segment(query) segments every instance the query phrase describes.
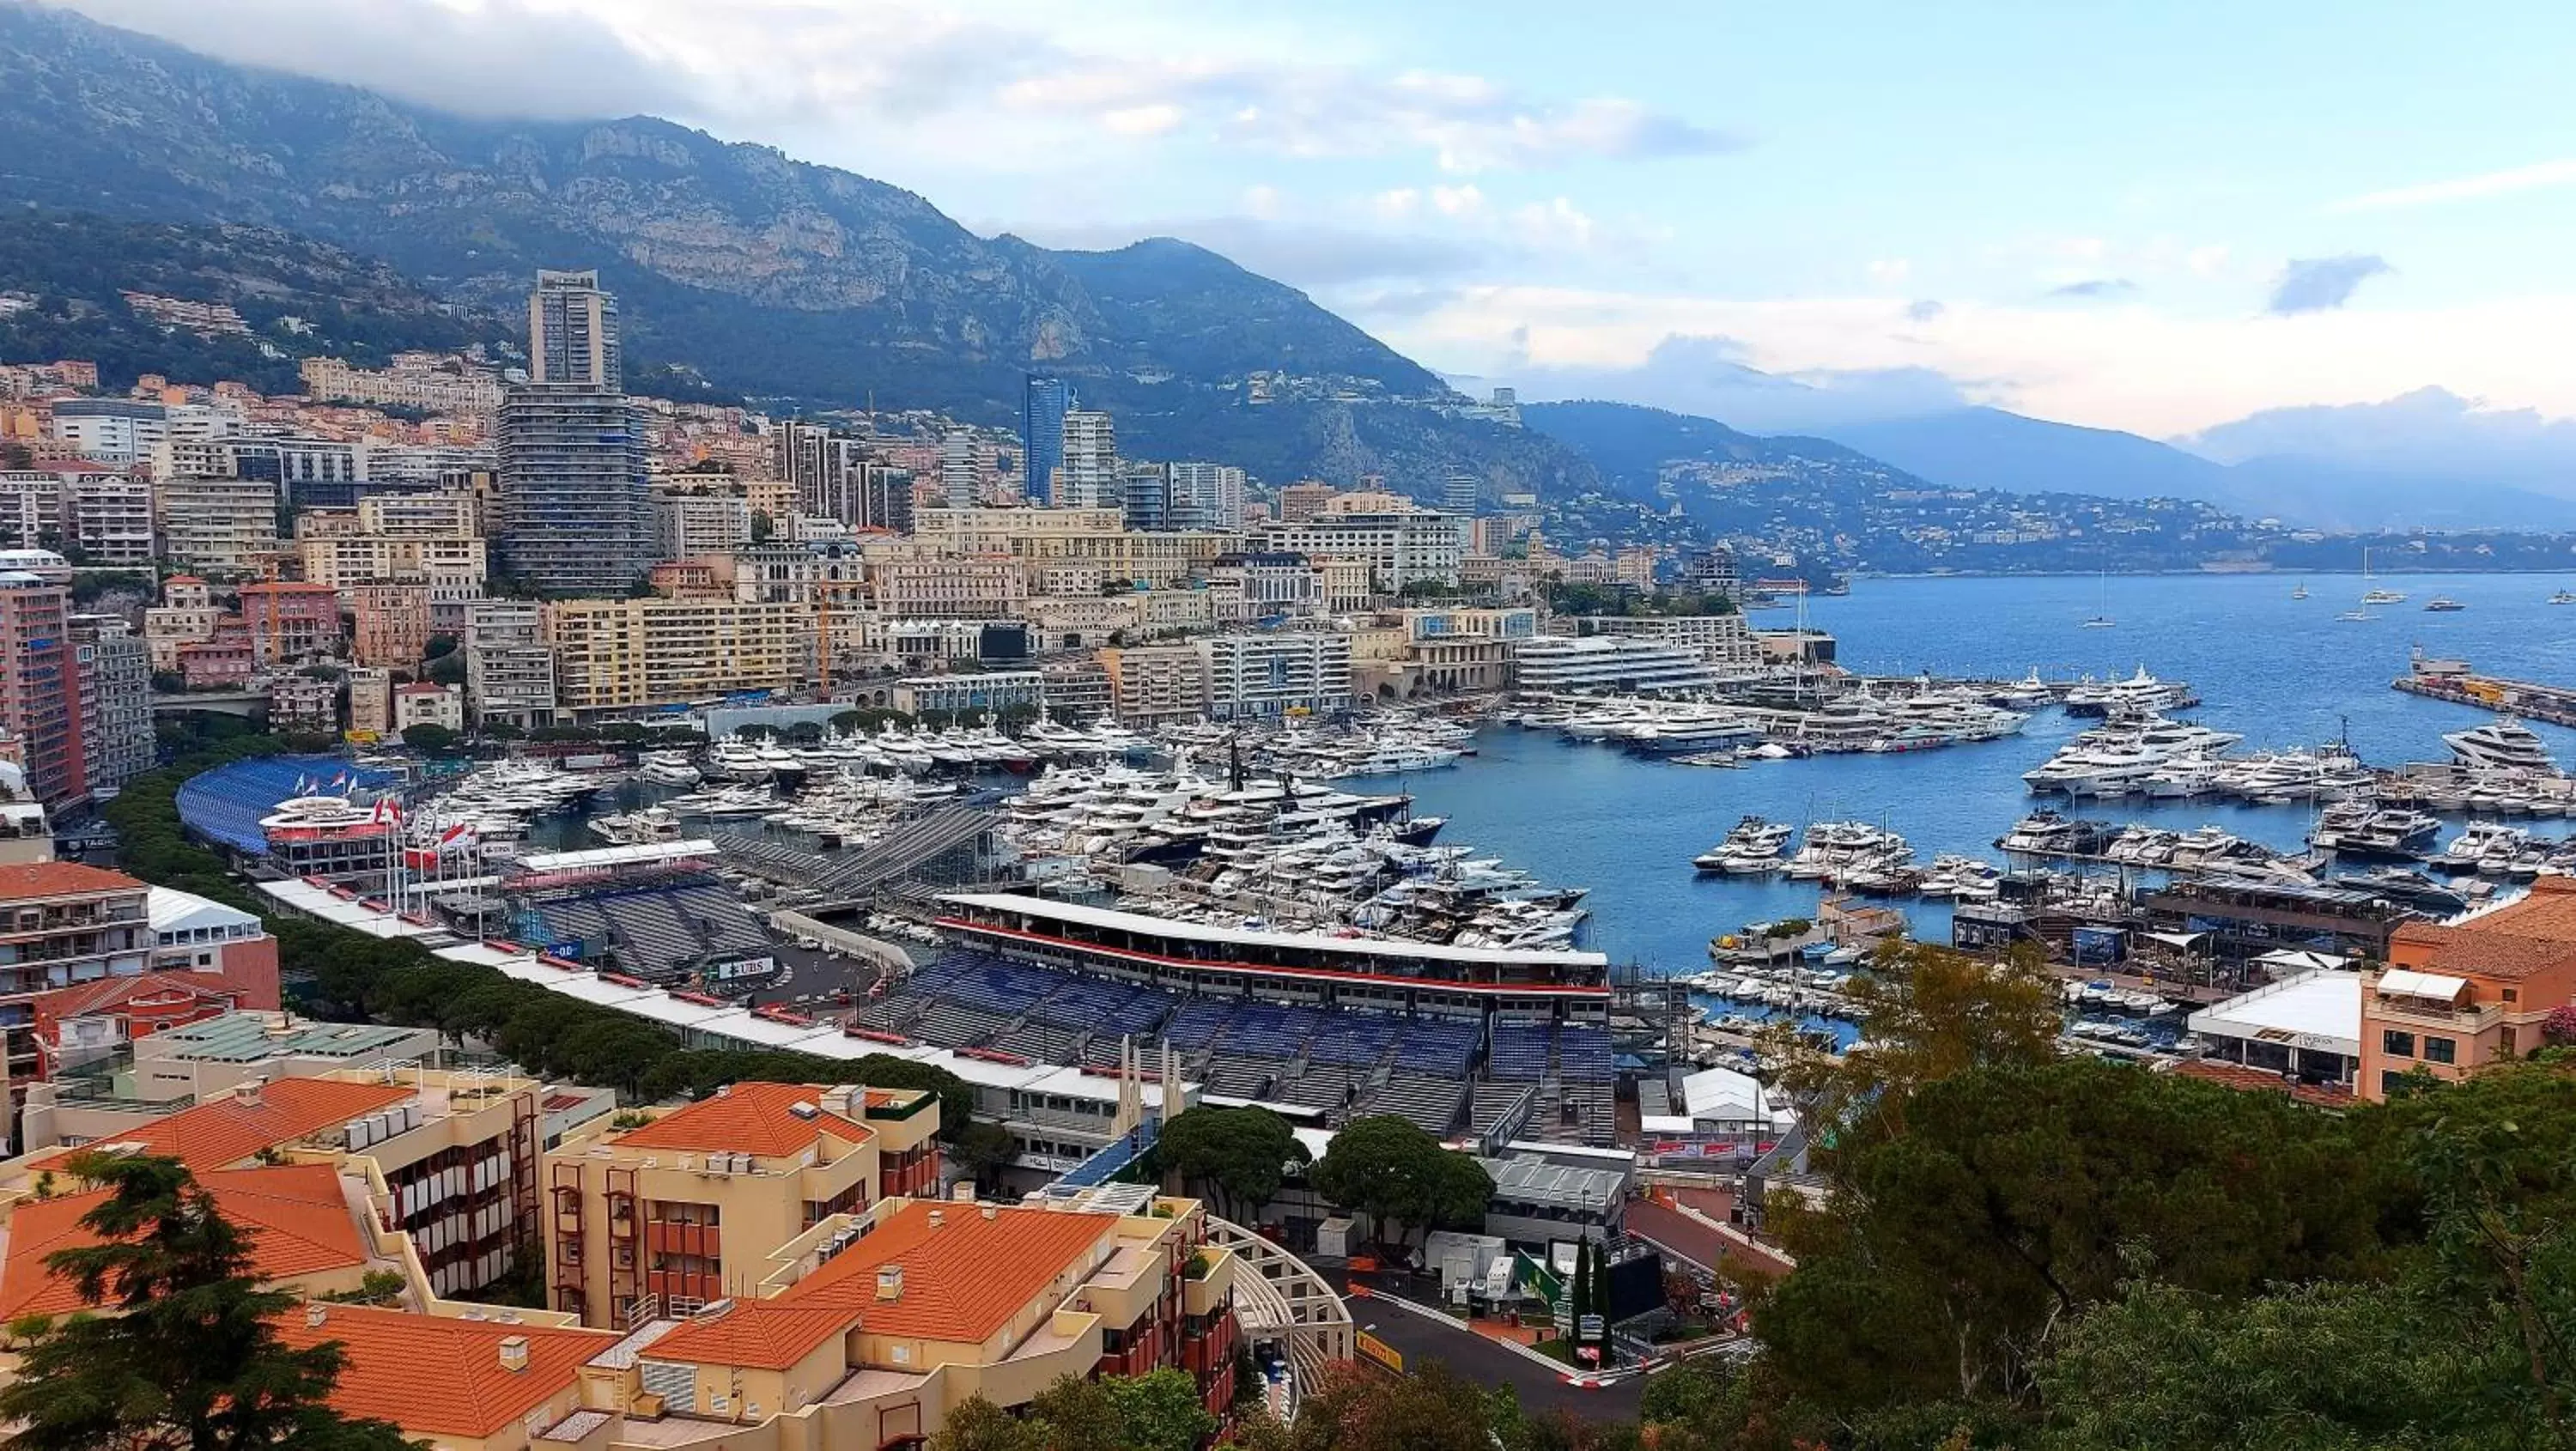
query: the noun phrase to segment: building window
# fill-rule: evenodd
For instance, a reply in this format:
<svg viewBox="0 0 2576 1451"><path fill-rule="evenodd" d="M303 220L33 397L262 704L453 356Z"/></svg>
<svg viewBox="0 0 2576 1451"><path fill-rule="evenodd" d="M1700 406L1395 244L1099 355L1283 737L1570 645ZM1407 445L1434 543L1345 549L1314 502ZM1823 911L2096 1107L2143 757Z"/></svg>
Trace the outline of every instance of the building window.
<svg viewBox="0 0 2576 1451"><path fill-rule="evenodd" d="M2415 1056L2415 1041L2413 1033L2386 1029L2383 1034L2383 1053L2388 1056L2411 1058Z"/></svg>
<svg viewBox="0 0 2576 1451"><path fill-rule="evenodd" d="M2423 1058L2428 1063L2451 1064L2456 1062L2456 1041L2450 1038L2427 1036L2423 1043Z"/></svg>
<svg viewBox="0 0 2576 1451"><path fill-rule="evenodd" d="M2381 1094L2383 1098L2395 1096L2403 1080L2403 1074L2393 1070L2383 1070L2380 1083Z"/></svg>

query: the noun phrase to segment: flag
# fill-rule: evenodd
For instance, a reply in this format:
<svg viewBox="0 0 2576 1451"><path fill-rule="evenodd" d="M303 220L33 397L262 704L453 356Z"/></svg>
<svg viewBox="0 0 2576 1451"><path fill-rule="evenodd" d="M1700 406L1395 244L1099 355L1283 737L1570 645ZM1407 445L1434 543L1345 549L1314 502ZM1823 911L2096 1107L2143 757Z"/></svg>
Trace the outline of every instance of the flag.
<svg viewBox="0 0 2576 1451"><path fill-rule="evenodd" d="M295 797L303 797L311 794L312 784L309 776L300 773L294 782L293 793Z"/></svg>
<svg viewBox="0 0 2576 1451"><path fill-rule="evenodd" d="M381 825L400 825L403 819L403 814L399 801L389 795L379 799L375 804L372 813L373 823Z"/></svg>

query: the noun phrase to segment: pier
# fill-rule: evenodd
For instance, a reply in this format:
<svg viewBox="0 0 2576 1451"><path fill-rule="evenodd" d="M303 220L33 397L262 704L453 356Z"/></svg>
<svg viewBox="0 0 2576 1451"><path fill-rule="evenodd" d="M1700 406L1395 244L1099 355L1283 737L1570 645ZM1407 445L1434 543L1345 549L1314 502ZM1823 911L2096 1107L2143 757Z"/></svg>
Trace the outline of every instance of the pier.
<svg viewBox="0 0 2576 1451"><path fill-rule="evenodd" d="M2409 672L2392 680L2391 687L2402 692L2562 726L2576 727L2576 688L2481 675L2472 671L2466 661L2428 657L2419 650L2411 655Z"/></svg>

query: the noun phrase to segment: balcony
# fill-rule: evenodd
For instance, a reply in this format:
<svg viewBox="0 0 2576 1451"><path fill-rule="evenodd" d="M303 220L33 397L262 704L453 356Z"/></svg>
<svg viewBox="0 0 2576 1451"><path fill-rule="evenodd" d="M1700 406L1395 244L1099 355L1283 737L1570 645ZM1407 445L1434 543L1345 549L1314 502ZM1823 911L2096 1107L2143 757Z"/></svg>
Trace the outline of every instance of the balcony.
<svg viewBox="0 0 2576 1451"><path fill-rule="evenodd" d="M1194 1317L1206 1315L1217 1307L1226 1303L1232 1292L1239 1261L1231 1250L1213 1246L1202 1246L1184 1267L1183 1308L1185 1314Z"/></svg>
<svg viewBox="0 0 2576 1451"><path fill-rule="evenodd" d="M2385 1026L2428 1028L2447 1035L2475 1036L2504 1021L2509 1011L2502 1003L2472 1004L2452 1007L2433 1000L2372 994L2365 1005L2365 1037L2371 1028Z"/></svg>

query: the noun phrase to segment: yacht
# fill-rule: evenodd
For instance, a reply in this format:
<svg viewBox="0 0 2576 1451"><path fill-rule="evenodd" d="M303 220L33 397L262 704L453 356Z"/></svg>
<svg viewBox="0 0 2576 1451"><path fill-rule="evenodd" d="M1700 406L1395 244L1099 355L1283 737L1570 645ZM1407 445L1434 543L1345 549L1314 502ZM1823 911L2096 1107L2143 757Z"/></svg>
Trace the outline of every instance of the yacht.
<svg viewBox="0 0 2576 1451"><path fill-rule="evenodd" d="M1694 859L1694 867L1700 871L1739 875L1765 874L1781 869L1783 854L1793 834L1793 828L1749 814L1742 818L1719 845Z"/></svg>
<svg viewBox="0 0 2576 1451"><path fill-rule="evenodd" d="M2502 717L2474 728L2445 734L2443 738L2461 764L2475 769L2507 768L2554 775L2557 769L2540 738L2512 717Z"/></svg>
<svg viewBox="0 0 2576 1451"><path fill-rule="evenodd" d="M2338 802L2322 813L2308 840L2312 846L2346 857L2416 859L2427 855L2439 831L2440 820L2421 812L2405 809L2374 809L2362 801Z"/></svg>
<svg viewBox="0 0 2576 1451"><path fill-rule="evenodd" d="M2501 875L2509 864L2528 853L2532 844L2529 832L2522 828L2494 821L2472 821L2431 860L2433 866L2448 871Z"/></svg>
<svg viewBox="0 0 2576 1451"><path fill-rule="evenodd" d="M2141 664L2133 676L2108 682L2086 681L2069 690L2064 703L2068 714L2078 716L2149 716L2198 704L2198 698L2187 684L2158 680Z"/></svg>
<svg viewBox="0 0 2576 1451"><path fill-rule="evenodd" d="M2465 609L2465 605L2445 595L2437 595L2422 607L2426 612L2459 612Z"/></svg>
<svg viewBox="0 0 2576 1451"><path fill-rule="evenodd" d="M2363 606L2392 604L2405 602L2406 597L2403 593L2381 587L2372 586L2369 556L2370 552L2366 547L2363 552L2363 581L2366 588L2359 601Z"/></svg>
<svg viewBox="0 0 2576 1451"><path fill-rule="evenodd" d="M1784 869L1792 879L1839 883L1866 872L1883 871L1911 860L1911 849L1900 836L1863 822L1823 822L1810 825L1801 846Z"/></svg>
<svg viewBox="0 0 2576 1451"><path fill-rule="evenodd" d="M2304 600L2309 598L2310 593L2303 583L2295 586L2290 596L2293 600Z"/></svg>
<svg viewBox="0 0 2576 1451"><path fill-rule="evenodd" d="M2576 605L2576 593L2562 587L2547 598L2546 603L2550 605Z"/></svg>
<svg viewBox="0 0 2576 1451"><path fill-rule="evenodd" d="M1677 754L1751 745L1762 737L1761 729L1732 711L1702 710L1629 726L1619 737L1630 749L1649 754Z"/></svg>
<svg viewBox="0 0 2576 1451"><path fill-rule="evenodd" d="M645 752L641 758L637 773L638 779L655 784L682 787L696 786L703 778L702 774L692 763L684 752Z"/></svg>
<svg viewBox="0 0 2576 1451"><path fill-rule="evenodd" d="M2071 819L2048 809L2027 815L1995 843L2006 853L2051 856L2090 855L2100 851L2111 830L2102 822Z"/></svg>

